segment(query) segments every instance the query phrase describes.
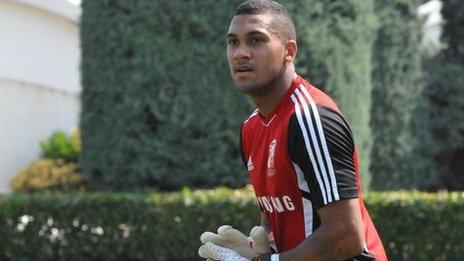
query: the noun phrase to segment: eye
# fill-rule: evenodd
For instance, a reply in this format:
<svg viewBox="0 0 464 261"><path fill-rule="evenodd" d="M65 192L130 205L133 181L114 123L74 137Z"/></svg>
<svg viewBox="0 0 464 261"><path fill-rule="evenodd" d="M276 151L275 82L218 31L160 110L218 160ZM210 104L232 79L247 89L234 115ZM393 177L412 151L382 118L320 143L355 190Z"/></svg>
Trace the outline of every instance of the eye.
<svg viewBox="0 0 464 261"><path fill-rule="evenodd" d="M237 39L231 38L233 39L227 39L227 45L232 46L237 46L239 42L238 39Z"/></svg>
<svg viewBox="0 0 464 261"><path fill-rule="evenodd" d="M255 45L258 44L264 40L260 37L250 37L249 42L251 45Z"/></svg>

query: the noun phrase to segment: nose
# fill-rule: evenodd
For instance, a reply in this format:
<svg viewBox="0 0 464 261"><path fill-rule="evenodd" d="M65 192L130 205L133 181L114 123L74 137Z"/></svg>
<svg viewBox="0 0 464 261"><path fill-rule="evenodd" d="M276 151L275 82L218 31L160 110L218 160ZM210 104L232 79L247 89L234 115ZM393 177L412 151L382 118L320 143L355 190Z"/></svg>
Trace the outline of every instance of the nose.
<svg viewBox="0 0 464 261"><path fill-rule="evenodd" d="M242 44L238 46L237 46L233 52L233 58L234 60L249 59L251 56L251 51L249 47L246 45Z"/></svg>

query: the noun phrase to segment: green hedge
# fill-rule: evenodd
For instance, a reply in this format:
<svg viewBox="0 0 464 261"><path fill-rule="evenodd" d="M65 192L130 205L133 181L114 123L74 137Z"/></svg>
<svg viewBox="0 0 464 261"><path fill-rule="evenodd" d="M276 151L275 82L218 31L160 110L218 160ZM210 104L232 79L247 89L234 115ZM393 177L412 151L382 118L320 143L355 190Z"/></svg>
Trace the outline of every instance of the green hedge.
<svg viewBox="0 0 464 261"><path fill-rule="evenodd" d="M234 187L246 185L247 177L243 172L243 165L240 159L238 144L240 124L252 111L249 102L233 86L225 56L225 35L235 7L240 1L221 0L197 1L175 0L144 0L124 1L108 0L102 1L84 0L82 4L83 12L81 20L82 64L82 111L81 118L82 144L81 166L91 185L99 188L122 189L136 189L146 186L170 190L184 187L212 187L218 184Z"/></svg>
<svg viewBox="0 0 464 261"><path fill-rule="evenodd" d="M464 260L464 211L464 192L430 194L418 192L389 192L387 193L371 193L367 198L367 206L372 217L381 235L384 245L391 260Z"/></svg>
<svg viewBox="0 0 464 261"><path fill-rule="evenodd" d="M210 191L193 191L185 190L180 193L158 194L134 194L98 193L92 194L14 195L0 199L0 260L74 260L78 259L95 260L198 260L196 252L200 244L198 237L205 230L214 231L220 224L231 224L246 232L259 221L257 209L254 198L248 189L236 190L219 189ZM402 192L370 193L366 200L369 209L381 234L391 260L464 260L464 193L449 193L433 194Z"/></svg>

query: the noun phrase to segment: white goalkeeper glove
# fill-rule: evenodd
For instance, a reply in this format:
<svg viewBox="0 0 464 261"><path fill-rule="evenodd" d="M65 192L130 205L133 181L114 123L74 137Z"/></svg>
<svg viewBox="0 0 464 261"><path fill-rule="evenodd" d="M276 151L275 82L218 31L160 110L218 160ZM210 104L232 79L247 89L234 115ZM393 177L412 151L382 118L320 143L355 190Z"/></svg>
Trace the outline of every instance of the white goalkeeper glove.
<svg viewBox="0 0 464 261"><path fill-rule="evenodd" d="M228 248L219 246L211 242L207 242L199 248L198 253L200 257L205 258L208 260L232 261L247 261L251 259L249 259L242 256L240 254L233 250Z"/></svg>
<svg viewBox="0 0 464 261"><path fill-rule="evenodd" d="M216 245L234 250L241 256L250 259L259 255L268 253L271 251L268 237L268 233L263 226L255 226L250 232L250 237L246 236L241 232L228 225L225 225L218 228L218 234L210 232L206 232L201 235L200 239L205 245L208 241Z"/></svg>

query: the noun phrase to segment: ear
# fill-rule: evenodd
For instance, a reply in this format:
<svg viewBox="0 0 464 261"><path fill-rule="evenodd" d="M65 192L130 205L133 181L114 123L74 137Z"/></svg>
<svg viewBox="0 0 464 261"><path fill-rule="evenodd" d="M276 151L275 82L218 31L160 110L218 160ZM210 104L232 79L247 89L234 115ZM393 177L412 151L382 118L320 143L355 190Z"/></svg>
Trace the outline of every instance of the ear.
<svg viewBox="0 0 464 261"><path fill-rule="evenodd" d="M295 40L290 40L285 43L285 51L286 49L285 60L287 62L294 62L296 58L297 50L297 44Z"/></svg>

